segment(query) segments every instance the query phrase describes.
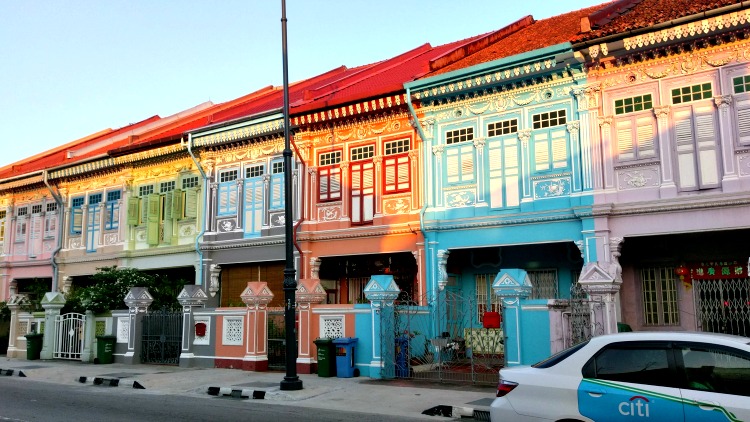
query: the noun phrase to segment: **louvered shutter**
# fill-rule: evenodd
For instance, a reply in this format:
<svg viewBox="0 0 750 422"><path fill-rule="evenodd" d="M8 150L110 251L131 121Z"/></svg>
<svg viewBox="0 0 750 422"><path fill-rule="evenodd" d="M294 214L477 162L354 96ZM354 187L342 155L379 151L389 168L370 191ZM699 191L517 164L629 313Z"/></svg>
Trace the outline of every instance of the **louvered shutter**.
<svg viewBox="0 0 750 422"><path fill-rule="evenodd" d="M503 206L504 193L503 190L504 186L503 181L504 172L503 171L503 146L502 141L492 141L488 143L488 149L489 153L488 157L489 161L488 165L489 175L489 190L490 206L494 208L498 208Z"/></svg>
<svg viewBox="0 0 750 422"><path fill-rule="evenodd" d="M152 246L158 245L159 243L160 205L160 194L150 194L148 197L147 220L147 243Z"/></svg>
<svg viewBox="0 0 750 422"><path fill-rule="evenodd" d="M551 133L552 139L551 143L552 151L552 167L556 169L568 168L568 160L567 135L565 130L559 130Z"/></svg>
<svg viewBox="0 0 750 422"><path fill-rule="evenodd" d="M698 152L698 163L699 187L703 189L719 186L719 155L717 137L717 131L715 123L715 111L712 103L707 106L695 106L695 112L696 144Z"/></svg>
<svg viewBox="0 0 750 422"><path fill-rule="evenodd" d="M635 146L633 140L632 119L624 119L617 122L615 126L617 143L617 159L623 161L635 159Z"/></svg>
<svg viewBox="0 0 750 422"><path fill-rule="evenodd" d="M165 220L169 220L173 218L177 214L173 214L173 195L174 191L171 191L164 194L164 216Z"/></svg>
<svg viewBox="0 0 750 422"><path fill-rule="evenodd" d="M181 189L177 189L172 192L172 209L171 214L172 212L172 218L178 219L182 219L184 215L183 210L183 205L184 193Z"/></svg>
<svg viewBox="0 0 750 422"><path fill-rule="evenodd" d="M638 153L638 158L651 158L656 157L656 147L655 126L654 118L648 116L636 118L636 134Z"/></svg>
<svg viewBox="0 0 750 422"><path fill-rule="evenodd" d="M148 221L149 195L145 195L140 198L140 223L145 225Z"/></svg>
<svg viewBox="0 0 750 422"><path fill-rule="evenodd" d="M283 174L274 174L271 178L271 202L270 209L280 209L284 207L284 181Z"/></svg>
<svg viewBox="0 0 750 422"><path fill-rule="evenodd" d="M71 209L71 234L81 234L82 230L83 211L82 207L76 207Z"/></svg>
<svg viewBox="0 0 750 422"><path fill-rule="evenodd" d="M684 190L697 189L697 178L695 152L693 134L693 126L691 108L685 108L674 111L674 122L675 140L677 156L677 166L680 188Z"/></svg>
<svg viewBox="0 0 750 422"><path fill-rule="evenodd" d="M535 165L536 171L544 171L550 169L550 159L549 142L549 137L548 133L539 133L534 136L535 141L534 143Z"/></svg>
<svg viewBox="0 0 750 422"><path fill-rule="evenodd" d="M446 151L446 175L448 183L455 183L460 181L459 166L459 150L456 148L451 148Z"/></svg>
<svg viewBox="0 0 750 422"><path fill-rule="evenodd" d="M745 96L745 99L738 99L735 101L737 116L737 125L739 139L742 144L750 143L750 97Z"/></svg>
<svg viewBox="0 0 750 422"><path fill-rule="evenodd" d="M185 192L185 201L184 205L185 215L186 218L197 218L197 189L186 189Z"/></svg>

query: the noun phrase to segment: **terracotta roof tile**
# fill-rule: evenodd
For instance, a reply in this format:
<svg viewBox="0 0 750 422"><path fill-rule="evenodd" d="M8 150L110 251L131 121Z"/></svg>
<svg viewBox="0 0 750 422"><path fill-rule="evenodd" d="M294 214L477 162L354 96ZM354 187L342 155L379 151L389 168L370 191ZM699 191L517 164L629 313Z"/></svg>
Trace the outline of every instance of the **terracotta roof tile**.
<svg viewBox="0 0 750 422"><path fill-rule="evenodd" d="M600 13L587 17L593 30L581 34L572 41L580 42L649 27L662 23L681 18L702 13L710 10L741 3L741 0L620 0L613 3L611 10L607 13Z"/></svg>

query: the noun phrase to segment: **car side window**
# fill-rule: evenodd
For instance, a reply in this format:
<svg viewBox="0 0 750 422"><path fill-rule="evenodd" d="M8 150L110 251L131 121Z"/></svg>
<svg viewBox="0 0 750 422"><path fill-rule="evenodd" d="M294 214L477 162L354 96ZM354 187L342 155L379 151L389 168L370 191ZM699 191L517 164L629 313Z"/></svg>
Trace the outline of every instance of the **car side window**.
<svg viewBox="0 0 750 422"><path fill-rule="evenodd" d="M583 368L583 377L588 378L669 387L677 387L670 369L669 358L672 349L666 344L662 346L649 344L637 345L612 344L605 347L590 360Z"/></svg>
<svg viewBox="0 0 750 422"><path fill-rule="evenodd" d="M680 347L680 353L683 363L683 370L686 384L683 388L702 391L706 391L743 396L750 396L750 354L737 350L709 345L690 345Z"/></svg>

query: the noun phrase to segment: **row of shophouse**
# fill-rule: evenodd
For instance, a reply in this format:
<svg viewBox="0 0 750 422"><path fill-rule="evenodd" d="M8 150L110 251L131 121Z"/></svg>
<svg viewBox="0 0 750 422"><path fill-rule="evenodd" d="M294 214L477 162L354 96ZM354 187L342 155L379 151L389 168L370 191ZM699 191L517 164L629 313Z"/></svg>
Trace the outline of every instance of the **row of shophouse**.
<svg viewBox="0 0 750 422"><path fill-rule="evenodd" d="M750 229L750 9L744 2L725 0L618 0L540 20L527 16L499 30L441 46L423 45L396 57L357 67L342 67L289 85L294 221L284 221L283 89L271 86L222 104L205 103L166 118L155 116L123 128L97 133L0 169L0 297L14 309L8 356L24 357L24 334L54 323L20 309L32 280L47 280L51 290L43 302L50 309L61 309L65 293L102 267L130 267L194 281L182 291L177 344L179 365L267 369L284 349L280 328L286 224L293 224L297 293L298 371L316 370L316 338L356 337L355 365L366 376L433 374L467 361L474 376L480 363L488 368L536 361L586 337L619 330L697 330L750 335L749 236ZM130 309L93 317L89 334L116 334L115 359L131 363L142 358L146 334L138 325L148 303L148 293L134 291L126 301ZM43 356L56 357L63 332L46 329Z"/></svg>

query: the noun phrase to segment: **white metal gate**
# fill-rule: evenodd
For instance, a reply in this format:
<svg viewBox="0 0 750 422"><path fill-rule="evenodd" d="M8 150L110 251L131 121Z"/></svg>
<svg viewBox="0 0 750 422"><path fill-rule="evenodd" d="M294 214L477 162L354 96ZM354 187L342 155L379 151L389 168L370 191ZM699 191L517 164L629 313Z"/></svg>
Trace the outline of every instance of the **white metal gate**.
<svg viewBox="0 0 750 422"><path fill-rule="evenodd" d="M85 315L76 313L70 313L56 316L55 321L55 331L57 334L54 347L53 358L59 359L80 360L83 346L85 319Z"/></svg>

